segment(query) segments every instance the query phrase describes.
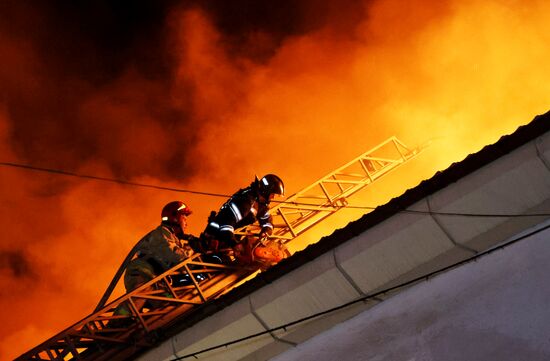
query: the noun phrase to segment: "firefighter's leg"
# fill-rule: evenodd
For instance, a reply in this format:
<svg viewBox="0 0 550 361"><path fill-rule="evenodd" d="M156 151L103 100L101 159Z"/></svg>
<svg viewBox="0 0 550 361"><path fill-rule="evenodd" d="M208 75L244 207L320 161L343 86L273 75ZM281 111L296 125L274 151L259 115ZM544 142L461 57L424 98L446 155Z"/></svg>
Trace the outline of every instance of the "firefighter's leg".
<svg viewBox="0 0 550 361"><path fill-rule="evenodd" d="M127 294L128 293L153 279L155 276L152 266L143 260L138 259L130 262L126 270L124 277L124 282ZM114 315L119 315L130 316L132 313L126 303L122 303L114 310ZM138 299L134 303L140 312L143 307L146 300Z"/></svg>

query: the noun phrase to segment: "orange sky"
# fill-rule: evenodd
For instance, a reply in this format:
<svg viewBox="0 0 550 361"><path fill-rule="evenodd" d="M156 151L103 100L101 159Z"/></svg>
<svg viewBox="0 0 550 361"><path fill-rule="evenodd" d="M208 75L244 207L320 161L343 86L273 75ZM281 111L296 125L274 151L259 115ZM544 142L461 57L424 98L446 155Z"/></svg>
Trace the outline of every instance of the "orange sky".
<svg viewBox="0 0 550 361"><path fill-rule="evenodd" d="M70 165L70 171L107 177L130 175L131 181L226 194L248 185L255 175L273 172L283 177L290 195L394 134L411 147L435 138L431 148L367 195L353 200L352 204L377 206L459 160L549 110L550 6L546 1L470 1L443 1L434 7L431 1L415 0L405 6L398 0L367 1L352 28L335 13L325 23L298 34L285 36L269 56L257 61L247 54L274 42L269 32L250 32L245 39L246 51L236 52L208 13L198 8L172 9L165 20L165 52L171 56L168 81L145 75L135 66L128 63L116 77L99 85L75 76L64 82L64 99L71 99L70 115L79 120L71 131L75 138L74 153L63 148L52 118L43 117L29 132L30 137L46 137L52 141L32 148L21 146L21 133L9 100L19 94L44 94L36 108L65 109L64 101L52 105L48 81L59 79L47 72L45 54L5 29L0 29L0 49L6 65L0 72L0 160L49 166ZM183 198L195 211L188 231L197 234L204 228L209 211L217 208L224 199L89 181L0 167L0 220L5 233L0 245L0 320L0 360L13 358L92 312L124 256L138 239L159 223L159 211L166 202ZM357 211L346 213L347 218L329 221L308 237L313 241L361 215ZM176 178L179 166L188 173ZM166 171L166 164L173 165L173 172Z"/></svg>

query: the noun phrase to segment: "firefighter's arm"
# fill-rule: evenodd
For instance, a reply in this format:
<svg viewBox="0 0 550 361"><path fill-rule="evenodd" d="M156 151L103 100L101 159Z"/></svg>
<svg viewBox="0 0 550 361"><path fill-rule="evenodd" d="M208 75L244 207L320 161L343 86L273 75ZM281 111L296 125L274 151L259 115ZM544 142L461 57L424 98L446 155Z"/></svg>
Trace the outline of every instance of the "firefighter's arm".
<svg viewBox="0 0 550 361"><path fill-rule="evenodd" d="M193 249L188 245L186 240L180 240L174 235L167 231L163 232L164 240L170 251L171 255L166 254L165 257L171 261L171 263L175 263L180 262L189 257L193 255L194 253Z"/></svg>
<svg viewBox="0 0 550 361"><path fill-rule="evenodd" d="M184 240L188 243L186 244L189 245L194 252L200 252L201 250L201 239L191 234L184 234L182 238Z"/></svg>
<svg viewBox="0 0 550 361"><path fill-rule="evenodd" d="M235 239L234 232L234 227L231 225L221 225L220 228L219 236L219 240L222 245L230 247L234 247L237 243Z"/></svg>
<svg viewBox="0 0 550 361"><path fill-rule="evenodd" d="M216 218L216 225L218 228L217 236L218 234L218 240L222 245L222 247L233 247L237 244L234 234L235 228L239 222L243 219L243 212L236 201L232 200L224 205L218 214ZM212 225L213 221L209 224Z"/></svg>
<svg viewBox="0 0 550 361"><path fill-rule="evenodd" d="M261 229L259 236L261 238L265 238L271 235L273 231L273 223L272 225L273 218L270 214L268 210L262 214L258 214L258 221L260 225Z"/></svg>

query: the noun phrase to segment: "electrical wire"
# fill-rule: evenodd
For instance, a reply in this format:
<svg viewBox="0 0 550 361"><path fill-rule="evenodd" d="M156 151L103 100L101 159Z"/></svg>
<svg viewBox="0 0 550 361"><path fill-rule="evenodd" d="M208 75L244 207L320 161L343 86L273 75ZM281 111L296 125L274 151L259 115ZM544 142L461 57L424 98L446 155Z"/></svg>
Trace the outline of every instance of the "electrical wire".
<svg viewBox="0 0 550 361"><path fill-rule="evenodd" d="M68 176L79 178L120 184L130 186L140 187L182 193L186 193L207 196L228 198L232 195L216 193L191 190L134 182L120 179L89 175L49 168L40 167L29 165L10 162L0 162L0 166L5 166L12 167L34 171L46 172L52 174ZM549 217L550 213L524 214L505 214L483 213L440 212L404 209L399 211L401 213L423 214L443 216L477 217L506 218L531 217ZM298 206L323 207L330 209L339 208L329 205L323 205L290 201L283 201L273 200L272 203L286 204ZM355 209L373 210L377 208L370 206L347 205L340 208Z"/></svg>
<svg viewBox="0 0 550 361"><path fill-rule="evenodd" d="M471 217L479 217L500 218L498 217L506 218L529 217L550 217L550 213L537 213L519 214L487 213L473 213L451 212L427 211L404 209L399 211L401 213L423 214L443 216L448 216ZM346 208L359 209L374 209L377 207L357 206L346 206Z"/></svg>
<svg viewBox="0 0 550 361"><path fill-rule="evenodd" d="M434 276L464 264L468 263L493 252L499 249L503 249L511 245L550 228L550 224L524 235L512 239L502 244L493 247L462 260L410 280L374 293L366 295L351 301L343 304L279 326L231 341L204 349L182 356L177 356L170 361L177 361L192 357L198 359L198 355L218 349L223 348L260 336L282 330L286 331L288 328L310 320L345 308L357 303L366 301L370 299L374 299L380 296L430 278Z"/></svg>
<svg viewBox="0 0 550 361"><path fill-rule="evenodd" d="M473 213L451 212L425 211L420 210L400 209L398 213L405 213L429 215L446 216L475 217L504 218L529 217L550 217L550 213L539 213L517 214L491 213ZM327 204L326 208L329 209L337 208L356 209L374 210L378 207L369 206L349 205L338 207L333 207ZM292 201L271 201L275 203L288 204L299 206L324 207L317 204L296 202Z"/></svg>
<svg viewBox="0 0 550 361"><path fill-rule="evenodd" d="M66 171L40 167L29 165L6 162L0 162L0 166L6 166L20 168L35 171L45 172L55 174L81 178L114 183L132 186L149 188L184 193L196 194L201 195L219 197L228 197L228 195L208 192L197 191L167 187L135 182L112 178L81 174Z"/></svg>

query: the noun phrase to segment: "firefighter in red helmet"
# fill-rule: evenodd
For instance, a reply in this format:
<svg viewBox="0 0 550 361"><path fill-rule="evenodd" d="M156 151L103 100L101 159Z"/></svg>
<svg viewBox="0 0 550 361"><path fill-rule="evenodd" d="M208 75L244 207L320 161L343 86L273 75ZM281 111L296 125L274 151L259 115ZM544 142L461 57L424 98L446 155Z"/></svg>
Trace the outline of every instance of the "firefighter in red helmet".
<svg viewBox="0 0 550 361"><path fill-rule="evenodd" d="M252 224L257 221L261 229L259 237L262 238L271 234L273 230L272 217L269 212L269 205L271 200L277 195L284 196L284 184L280 177L274 174L268 174L259 179L256 176L254 181L247 187L239 190L228 199L221 207L217 213L212 213L208 224L201 237L208 250L215 250L219 248L231 247L235 247L237 243L234 234L235 229Z"/></svg>
<svg viewBox="0 0 550 361"><path fill-rule="evenodd" d="M173 201L164 206L161 213L161 224L142 238L135 247L135 255L131 261L127 265L124 276L124 284L127 292L130 292L183 261L194 254L193 249L188 244L197 238L184 232L187 226L187 217L192 213L189 207L183 201ZM115 314L120 315L130 314L128 310L123 306L115 310ZM135 304L139 309L145 305L143 299L140 305Z"/></svg>
<svg viewBox="0 0 550 361"><path fill-rule="evenodd" d="M161 213L161 224L140 240L137 248L136 257L131 261L126 270L124 281L126 288L128 292L147 282L166 271L187 258L193 255L194 252L188 243L194 237L185 233L187 225L187 217L192 213L189 207L181 201L173 201L164 206Z"/></svg>

